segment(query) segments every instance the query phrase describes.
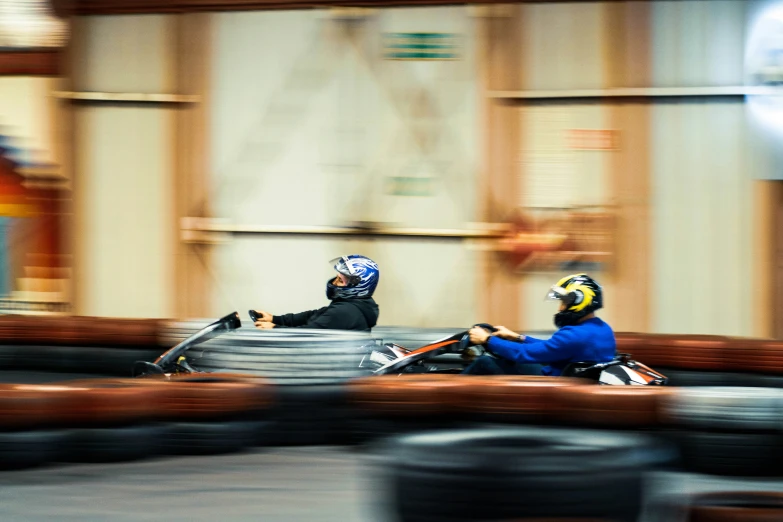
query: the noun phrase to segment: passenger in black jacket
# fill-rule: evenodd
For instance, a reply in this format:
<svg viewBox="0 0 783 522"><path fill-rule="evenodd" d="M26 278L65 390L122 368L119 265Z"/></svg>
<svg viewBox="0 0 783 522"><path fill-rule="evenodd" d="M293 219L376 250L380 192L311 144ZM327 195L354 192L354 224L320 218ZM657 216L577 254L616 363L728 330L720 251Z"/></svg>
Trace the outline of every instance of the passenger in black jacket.
<svg viewBox="0 0 783 522"><path fill-rule="evenodd" d="M281 327L297 327L319 329L334 329L368 331L378 323L379 307L372 297L379 280L379 269L377 264L369 258L359 255L348 255L331 261L337 273L336 277L327 281L326 294L331 303L327 306L319 309L275 316L265 311L256 310L260 317L255 326L261 329Z"/></svg>

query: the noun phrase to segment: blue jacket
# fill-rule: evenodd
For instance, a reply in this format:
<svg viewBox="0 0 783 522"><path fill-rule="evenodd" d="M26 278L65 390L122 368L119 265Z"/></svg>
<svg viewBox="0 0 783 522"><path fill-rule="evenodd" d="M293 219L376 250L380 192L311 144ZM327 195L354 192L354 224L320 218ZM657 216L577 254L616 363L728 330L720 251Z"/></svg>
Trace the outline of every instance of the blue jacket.
<svg viewBox="0 0 783 522"><path fill-rule="evenodd" d="M576 325L563 327L558 330L547 341L526 336L524 342L504 340L496 337L490 337L486 344L490 351L501 358L519 363L544 365L541 374L555 376L560 375L567 364L580 361L609 362L616 354L616 343L614 333L611 327L600 318L594 317Z"/></svg>

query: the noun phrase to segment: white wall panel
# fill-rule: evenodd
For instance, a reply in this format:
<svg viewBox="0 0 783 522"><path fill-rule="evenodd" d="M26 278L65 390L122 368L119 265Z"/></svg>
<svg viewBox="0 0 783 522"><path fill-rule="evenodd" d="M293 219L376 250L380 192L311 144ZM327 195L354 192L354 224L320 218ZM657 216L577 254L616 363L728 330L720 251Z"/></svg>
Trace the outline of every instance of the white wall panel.
<svg viewBox="0 0 783 522"><path fill-rule="evenodd" d="M655 107L653 114L653 134L654 282L653 327L655 331L671 333L707 333L733 335L754 335L752 315L757 304L752 292L753 262L752 179L747 167L744 145L744 106L739 103L672 103Z"/></svg>
<svg viewBox="0 0 783 522"><path fill-rule="evenodd" d="M602 38L604 4L597 2L583 3L552 3L526 4L522 6L523 16L523 37L525 44L521 54L524 66L523 75L524 89L536 90L561 89L587 89L603 87L603 50L601 46Z"/></svg>
<svg viewBox="0 0 783 522"><path fill-rule="evenodd" d="M746 9L749 3L741 0L709 1L688 0L684 1L661 1L652 3L652 64L654 86L686 87L691 86L744 85L743 58L745 43Z"/></svg>
<svg viewBox="0 0 783 522"><path fill-rule="evenodd" d="M473 20L464 7L378 10L363 21L337 22L322 11L231 13L215 15L212 142L213 207L217 216L235 223L270 225L344 225L360 221L374 221L414 227L462 227L475 219L473 190L478 160L477 95ZM213 297L216 315L233 299L281 313L325 306L324 286L330 271L325 261L340 254L357 251L372 256L382 267L381 285L376 296L381 305L381 324L450 325L473 322L474 255L461 244L388 240L376 242L302 238L273 239L254 236L217 247L214 277L222 295ZM453 32L461 36L461 60L419 62L382 60L383 34L392 32ZM391 195L387 190L390 176L433 177L434 192L420 196Z"/></svg>
<svg viewBox="0 0 783 522"><path fill-rule="evenodd" d="M762 173L766 167L758 168L761 158L753 153L747 118L747 106L739 101L691 101L660 103L653 108L652 119L654 295L652 326L657 332L756 335L753 317L762 301L754 298L753 281L762 274L755 274L753 235L754 226L753 195L753 174ZM654 2L652 24L654 47L652 57L654 85L659 86L743 85L743 58L746 36L747 2L735 1L705 2Z"/></svg>
<svg viewBox="0 0 783 522"><path fill-rule="evenodd" d="M116 107L96 106L77 109L75 125L77 130L75 195L77 208L76 248L77 252L76 283L78 313L86 315L125 317L174 317L174 245L177 240L173 207L174 113L172 109L152 107ZM108 17L86 17L78 21L79 35L84 47L75 80L78 88L93 91L167 93L173 88L173 17L161 16L112 16Z"/></svg>
<svg viewBox="0 0 783 522"><path fill-rule="evenodd" d="M174 58L173 47L175 35L173 16L159 15L128 15L124 16L99 16L83 18L79 28L82 45L77 65L76 89L94 91L142 93L168 93L173 86L173 78L170 72Z"/></svg>
<svg viewBox="0 0 783 522"><path fill-rule="evenodd" d="M79 201L82 214L79 238L79 314L116 317L173 317L174 284L173 279L174 217L172 211L171 138L173 115L168 109L84 108L78 111L76 124L79 128L77 161Z"/></svg>

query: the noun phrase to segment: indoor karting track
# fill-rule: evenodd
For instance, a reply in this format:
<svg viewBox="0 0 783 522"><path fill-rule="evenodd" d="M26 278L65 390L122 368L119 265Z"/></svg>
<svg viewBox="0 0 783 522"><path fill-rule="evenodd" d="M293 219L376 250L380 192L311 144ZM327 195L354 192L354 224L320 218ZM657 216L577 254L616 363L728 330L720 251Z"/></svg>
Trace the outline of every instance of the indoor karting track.
<svg viewBox="0 0 783 522"><path fill-rule="evenodd" d="M210 455L139 457L111 463L63 463L0 472L0 520L233 520L383 522L395 520L383 506L387 489L379 474L390 469L364 445L333 446L347 434L370 438L411 428L400 414L414 415L416 430L444 421L442 428L477 416L492 424L534 424L556 403L549 419L568 433L581 426L632 432L636 430L675 434L686 459L680 471L651 470L644 473L641 522L685 522L687 518L677 505L692 493L710 491L783 491L783 479L743 479L747 470L779 476L778 461L766 451L779 449L783 345L708 339L641 339L630 333L619 339L657 367L672 368L674 395L658 387L598 387L521 379L455 384L450 376L403 379L393 376L354 381L357 354L306 339L266 336L250 331L226 334L193 352L200 364L269 375L268 382L247 381L239 387L244 392L224 397L220 383L192 385L196 395L182 395L191 385L155 387L120 384L119 392L130 392L128 406L156 405L155 409L173 412L171 426L189 419L186 413L210 414L198 425L215 440L233 439L245 451ZM7 328L0 383L37 384L88 379L89 395L60 394L83 417L88 408L70 399L90 398L108 420L114 411L127 411L119 417L132 424L144 419L143 410L117 410L115 402L126 395L105 394L99 381L126 376L133 361L161 353L159 335L117 336L115 324L105 328L115 344L105 347L106 341L93 338L97 328L84 328L68 336L53 328ZM249 393L275 397L264 409L261 425L273 418L263 441L256 446L240 444L235 425L218 416ZM475 476L455 475L466 487L446 489L416 502L462 508L476 505L469 489L493 490L487 478L474 489ZM113 452L131 454L139 432L130 426L106 439L67 439L79 460L108 440ZM29 410L24 393L8 400L5 422L12 430L18 414ZM37 404L38 417L22 416L28 429L47 429L47 402ZM188 433L171 431L177 437L153 437L181 450ZM171 328L170 346L193 332L194 326ZM433 340L438 332L411 332L409 345ZM567 482L583 475L558 473L557 502ZM5 455L13 456L24 440L9 437ZM735 386L701 392L689 394L692 385ZM514 465L517 480L532 480L526 467ZM517 486L507 485L515 502L521 502ZM518 426L519 431L534 430L539 438L542 427ZM609 459L631 467L630 454L618 459ZM743 354L745 365L735 366L735 352ZM683 344L697 356L682 359ZM316 391L309 385L326 380L328 385ZM669 412L665 429L658 412ZM754 365L763 363L769 374L761 374ZM763 355L763 361L746 357L750 353ZM623 496L613 487L608 489L613 497ZM429 423L433 411L443 416ZM420 488L405 479L400 484Z"/></svg>

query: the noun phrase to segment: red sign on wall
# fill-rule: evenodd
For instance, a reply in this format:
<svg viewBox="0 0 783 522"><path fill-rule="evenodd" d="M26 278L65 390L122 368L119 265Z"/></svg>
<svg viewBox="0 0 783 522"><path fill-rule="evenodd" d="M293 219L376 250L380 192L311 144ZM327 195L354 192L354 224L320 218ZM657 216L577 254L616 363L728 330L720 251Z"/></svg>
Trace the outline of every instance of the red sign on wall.
<svg viewBox="0 0 783 522"><path fill-rule="evenodd" d="M617 150L619 146L619 133L615 130L575 129L570 129L566 131L566 143L568 148L582 150Z"/></svg>

